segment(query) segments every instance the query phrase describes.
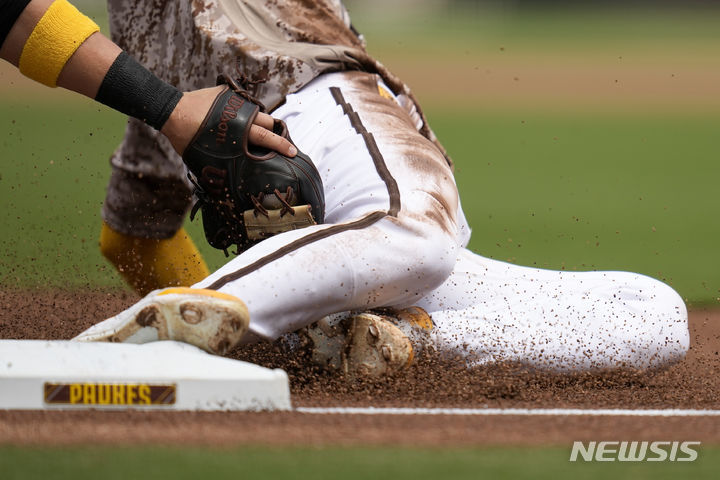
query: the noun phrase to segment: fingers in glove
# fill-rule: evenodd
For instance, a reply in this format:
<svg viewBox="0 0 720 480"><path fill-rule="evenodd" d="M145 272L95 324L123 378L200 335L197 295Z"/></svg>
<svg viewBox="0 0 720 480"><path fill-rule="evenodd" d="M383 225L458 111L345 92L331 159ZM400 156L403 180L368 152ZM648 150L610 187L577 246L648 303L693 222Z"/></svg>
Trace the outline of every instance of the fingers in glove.
<svg viewBox="0 0 720 480"><path fill-rule="evenodd" d="M297 150L291 142L284 138L263 127L258 125L257 121L251 126L248 139L251 144L273 150L289 157L293 157L297 154Z"/></svg>
<svg viewBox="0 0 720 480"><path fill-rule="evenodd" d="M258 112L253 122L255 124L268 130L272 131L274 124L274 120L272 116L266 113Z"/></svg>

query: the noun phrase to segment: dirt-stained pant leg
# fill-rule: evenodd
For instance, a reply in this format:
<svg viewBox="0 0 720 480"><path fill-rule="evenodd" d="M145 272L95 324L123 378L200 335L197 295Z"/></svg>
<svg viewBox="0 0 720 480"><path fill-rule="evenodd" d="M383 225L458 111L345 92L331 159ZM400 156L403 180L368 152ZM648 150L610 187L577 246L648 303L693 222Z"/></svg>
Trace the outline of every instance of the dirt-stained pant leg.
<svg viewBox="0 0 720 480"><path fill-rule="evenodd" d="M116 231L135 237L160 239L172 237L181 227L191 202L191 190L182 161L175 153L165 138L146 125L134 119L129 119L122 142L112 155L110 161L112 170L102 211L103 220Z"/></svg>
<svg viewBox="0 0 720 480"><path fill-rule="evenodd" d="M471 364L508 360L521 362L536 368L560 371L581 371L622 367L643 369L664 367L682 359L689 347L688 314L682 298L669 286L657 280L635 273L610 271L574 272L544 270L520 266L485 258L463 249L452 273L441 286L427 293L418 304L430 312L436 327L432 339L439 350L462 356Z"/></svg>
<svg viewBox="0 0 720 480"><path fill-rule="evenodd" d="M217 289L242 298L248 304L251 320L250 329L255 335L272 339L308 324L330 313L392 305L410 305L418 301L425 292L440 285L453 269L459 247L457 219L458 195L452 174L443 155L432 143L417 132L405 110L393 101L380 95L377 75L356 72L323 75L294 94L274 114L286 121L299 147L313 158L323 179L326 199L326 224L277 235L246 251L196 286Z"/></svg>

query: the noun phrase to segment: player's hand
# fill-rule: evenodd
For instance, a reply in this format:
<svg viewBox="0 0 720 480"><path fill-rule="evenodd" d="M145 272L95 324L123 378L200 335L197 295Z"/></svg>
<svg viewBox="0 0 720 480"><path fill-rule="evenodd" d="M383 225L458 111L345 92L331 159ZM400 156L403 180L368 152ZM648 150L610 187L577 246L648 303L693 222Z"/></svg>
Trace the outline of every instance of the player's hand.
<svg viewBox="0 0 720 480"><path fill-rule="evenodd" d="M223 86L219 86L184 93L178 104L163 127L161 131L170 141L177 153L182 154L199 128L219 93L223 90ZM248 140L251 144L270 149L287 156L294 157L297 153L297 149L285 138L273 133L273 119L270 115L260 112L251 127Z"/></svg>
<svg viewBox="0 0 720 480"><path fill-rule="evenodd" d="M249 137L248 139L251 144L270 149L287 156L293 157L297 154L297 150L287 139L276 134L272 131L274 123L274 118L264 112L259 112L256 117L254 122L250 129Z"/></svg>

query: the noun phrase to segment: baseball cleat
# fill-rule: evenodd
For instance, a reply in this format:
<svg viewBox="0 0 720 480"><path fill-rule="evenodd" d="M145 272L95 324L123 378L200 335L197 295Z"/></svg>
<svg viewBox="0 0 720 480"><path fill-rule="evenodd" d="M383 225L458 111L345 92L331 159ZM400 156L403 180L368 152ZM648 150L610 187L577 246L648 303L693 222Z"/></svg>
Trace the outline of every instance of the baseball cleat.
<svg viewBox="0 0 720 480"><path fill-rule="evenodd" d="M77 341L100 342L119 342L140 344L161 340L174 340L194 345L208 352L219 355L224 355L236 345L247 330L249 323L249 316L247 308L243 302L234 296L212 290L179 287L153 291L134 305L121 313L89 328L73 339Z"/></svg>
<svg viewBox="0 0 720 480"><path fill-rule="evenodd" d="M418 306L402 310L384 309L381 313L365 312L349 316L337 315L326 317L306 328L303 334L309 341L312 362L331 371L341 372L349 378L379 378L383 376L391 376L409 367L412 363L415 356L415 349L421 346L432 327L432 322L428 314Z"/></svg>

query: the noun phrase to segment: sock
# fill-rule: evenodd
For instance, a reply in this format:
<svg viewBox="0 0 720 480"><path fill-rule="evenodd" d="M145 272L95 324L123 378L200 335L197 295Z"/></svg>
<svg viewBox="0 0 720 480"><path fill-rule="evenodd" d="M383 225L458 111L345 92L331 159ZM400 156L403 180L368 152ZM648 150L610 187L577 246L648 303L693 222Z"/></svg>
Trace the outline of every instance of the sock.
<svg viewBox="0 0 720 480"><path fill-rule="evenodd" d="M103 222L100 238L100 247L103 254L115 267L127 283L142 297L153 290L170 286L190 286L211 274L204 260L186 231L181 228L173 237L166 239L152 239L136 237L119 233Z"/></svg>

